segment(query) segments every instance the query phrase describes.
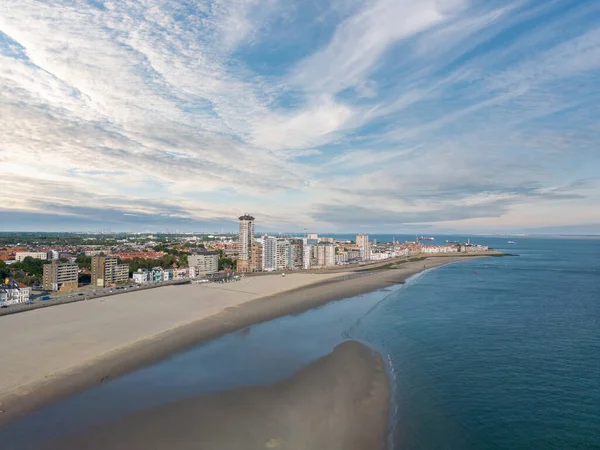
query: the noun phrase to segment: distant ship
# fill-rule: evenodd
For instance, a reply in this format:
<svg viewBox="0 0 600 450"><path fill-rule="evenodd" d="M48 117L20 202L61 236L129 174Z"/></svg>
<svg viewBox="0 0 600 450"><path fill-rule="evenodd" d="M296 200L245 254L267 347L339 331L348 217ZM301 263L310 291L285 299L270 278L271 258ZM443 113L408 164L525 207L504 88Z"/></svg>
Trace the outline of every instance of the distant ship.
<svg viewBox="0 0 600 450"><path fill-rule="evenodd" d="M516 244L516 242L514 241L508 241L508 244Z"/></svg>
<svg viewBox="0 0 600 450"><path fill-rule="evenodd" d="M419 239L422 241L433 241L436 239L433 237L420 237Z"/></svg>

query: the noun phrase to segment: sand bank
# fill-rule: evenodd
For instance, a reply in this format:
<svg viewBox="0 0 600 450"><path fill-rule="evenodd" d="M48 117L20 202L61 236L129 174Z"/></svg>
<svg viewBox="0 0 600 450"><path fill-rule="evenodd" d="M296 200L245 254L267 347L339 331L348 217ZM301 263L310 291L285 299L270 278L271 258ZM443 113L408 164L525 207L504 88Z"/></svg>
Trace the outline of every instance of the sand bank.
<svg viewBox="0 0 600 450"><path fill-rule="evenodd" d="M244 387L208 396L189 398L117 419L111 423L50 444L49 448L58 449L73 448L84 449L145 450L150 448L220 450L262 450L266 449L309 450L317 449L340 450L377 450L385 447L390 394L389 383L382 358L358 342L346 342L337 347L331 354L320 359L286 380L269 386Z"/></svg>
<svg viewBox="0 0 600 450"><path fill-rule="evenodd" d="M288 314L298 313L332 301L357 295L402 282L423 269L466 259L462 257L437 258L405 263L396 269L346 274L293 274L285 277L277 276L252 277L237 283L173 286L36 310L20 314L0 317L0 342L5 343L0 350L0 425L46 403L161 359L195 344L261 322Z"/></svg>

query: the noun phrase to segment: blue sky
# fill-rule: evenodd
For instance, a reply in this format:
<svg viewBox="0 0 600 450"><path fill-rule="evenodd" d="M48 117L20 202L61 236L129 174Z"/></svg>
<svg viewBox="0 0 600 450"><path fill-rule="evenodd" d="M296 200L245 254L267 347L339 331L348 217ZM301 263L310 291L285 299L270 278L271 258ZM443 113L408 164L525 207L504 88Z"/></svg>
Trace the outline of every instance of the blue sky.
<svg viewBox="0 0 600 450"><path fill-rule="evenodd" d="M0 9L0 230L234 230L237 215L252 212L262 229L388 232L600 232L600 1L378 0L262 0L116 0L3 0Z"/></svg>

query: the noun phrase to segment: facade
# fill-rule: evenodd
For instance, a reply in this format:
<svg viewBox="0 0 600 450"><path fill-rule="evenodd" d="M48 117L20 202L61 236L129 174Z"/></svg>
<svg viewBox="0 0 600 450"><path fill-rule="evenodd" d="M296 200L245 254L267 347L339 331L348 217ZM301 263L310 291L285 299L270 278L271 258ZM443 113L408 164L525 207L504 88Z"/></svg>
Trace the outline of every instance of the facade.
<svg viewBox="0 0 600 450"><path fill-rule="evenodd" d="M276 241L276 266L277 270L282 270L291 269L293 266L293 254L291 245L289 241L280 239Z"/></svg>
<svg viewBox="0 0 600 450"><path fill-rule="evenodd" d="M348 253L346 252L341 252L335 256L336 264L341 265L346 264L348 261Z"/></svg>
<svg viewBox="0 0 600 450"><path fill-rule="evenodd" d="M312 250L313 246L308 244L304 244L303 246L303 250L302 269L307 270L311 268L311 264Z"/></svg>
<svg viewBox="0 0 600 450"><path fill-rule="evenodd" d="M43 260L47 260L48 258L48 253L46 252L16 252L15 256L15 260L18 262L22 262L26 257L31 257L35 259Z"/></svg>
<svg viewBox="0 0 600 450"><path fill-rule="evenodd" d="M45 290L58 291L66 291L76 289L78 286L78 265L71 263L61 263L55 260L54 260L49 264L43 264L43 287Z"/></svg>
<svg viewBox="0 0 600 450"><path fill-rule="evenodd" d="M160 267L156 267L152 269L150 282L159 282L163 281L163 274L164 270Z"/></svg>
<svg viewBox="0 0 600 450"><path fill-rule="evenodd" d="M219 260L219 253L215 251L207 251L200 254L194 254L188 256L188 260L189 266L197 267L198 273L205 274L213 273L218 272Z"/></svg>
<svg viewBox="0 0 600 450"><path fill-rule="evenodd" d="M364 234L359 234L356 238L356 244L358 245L360 253L360 260L367 261L371 259L371 249L369 241L368 235Z"/></svg>
<svg viewBox="0 0 600 450"><path fill-rule="evenodd" d="M250 271L250 265L252 245L254 241L254 217L246 214L238 218L240 219L239 228L239 253L237 267L239 272L246 272Z"/></svg>
<svg viewBox="0 0 600 450"><path fill-rule="evenodd" d="M151 279L151 272L145 269L139 269L133 273L133 281L138 284L143 284L147 283L152 280Z"/></svg>
<svg viewBox="0 0 600 450"><path fill-rule="evenodd" d="M347 252L347 256L348 260L352 260L359 259L360 257L360 251L356 250L350 250Z"/></svg>
<svg viewBox="0 0 600 450"><path fill-rule="evenodd" d="M263 262L263 244L255 241L252 245L252 250L250 264L250 271L258 271L262 270Z"/></svg>
<svg viewBox="0 0 600 450"><path fill-rule="evenodd" d="M303 247L302 266L303 269L307 270L316 265L316 260L314 251L314 247L318 244L318 236L315 234L309 234L308 237L303 239L302 242Z"/></svg>
<svg viewBox="0 0 600 450"><path fill-rule="evenodd" d="M118 264L118 261L116 257L97 256L92 256L91 267L91 281L93 286L104 287L116 284L126 283L129 278L129 266L126 264Z"/></svg>
<svg viewBox="0 0 600 450"><path fill-rule="evenodd" d="M489 248L488 246L477 245L473 245L469 244L463 245L460 246L460 252L465 253L471 253L486 252L490 249Z"/></svg>
<svg viewBox="0 0 600 450"><path fill-rule="evenodd" d="M273 271L277 270L277 240L275 237L265 236L263 239L262 266L262 271Z"/></svg>
<svg viewBox="0 0 600 450"><path fill-rule="evenodd" d="M0 286L0 307L4 306L8 306L21 303L25 303L29 301L30 295L30 288L15 281L11 279L6 279Z"/></svg>
<svg viewBox="0 0 600 450"><path fill-rule="evenodd" d="M303 268L303 240L295 240L291 242L292 250L292 269L296 270Z"/></svg>
<svg viewBox="0 0 600 450"><path fill-rule="evenodd" d="M113 279L112 283L117 284L124 284L128 282L129 280L129 265L123 264L119 264L121 265L117 265L113 273Z"/></svg>
<svg viewBox="0 0 600 450"><path fill-rule="evenodd" d="M330 267L335 265L335 246L330 244L320 244L315 246L316 252L316 258L317 260L316 265L320 267Z"/></svg>

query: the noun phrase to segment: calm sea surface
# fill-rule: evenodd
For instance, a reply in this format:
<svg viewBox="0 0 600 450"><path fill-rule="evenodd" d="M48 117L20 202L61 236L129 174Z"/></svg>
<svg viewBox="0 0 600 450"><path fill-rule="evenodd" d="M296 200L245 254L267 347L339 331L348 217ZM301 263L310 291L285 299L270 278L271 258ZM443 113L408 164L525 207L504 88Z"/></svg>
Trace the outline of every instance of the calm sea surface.
<svg viewBox="0 0 600 450"><path fill-rule="evenodd" d="M516 257L478 259L462 262L426 272L410 280L408 284L341 301L295 316L289 316L252 327L249 332L228 335L54 404L0 430L1 449L37 448L43 441L108 421L117 420L123 414L191 395L280 380L332 349L346 338L360 339L389 358L394 393L390 440L394 449L500 449L600 449L600 239L563 239L511 238L518 243L509 246L507 238L477 238L472 241L521 255Z"/></svg>

